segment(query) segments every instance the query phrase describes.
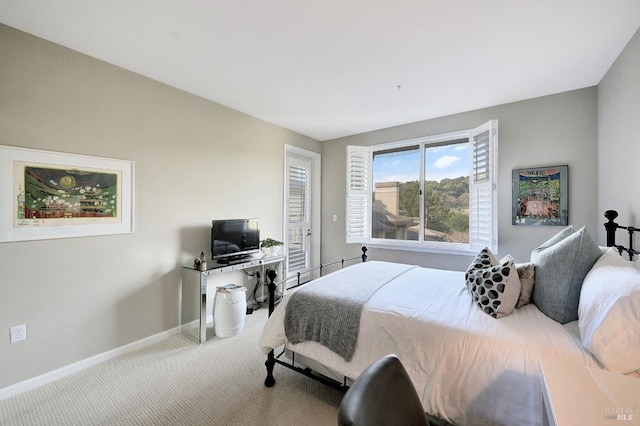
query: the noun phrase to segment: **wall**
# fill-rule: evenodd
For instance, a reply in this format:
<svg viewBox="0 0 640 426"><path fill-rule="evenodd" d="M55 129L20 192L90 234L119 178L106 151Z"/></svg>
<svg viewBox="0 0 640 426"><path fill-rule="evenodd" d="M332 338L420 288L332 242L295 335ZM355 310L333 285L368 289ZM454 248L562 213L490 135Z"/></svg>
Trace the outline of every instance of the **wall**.
<svg viewBox="0 0 640 426"><path fill-rule="evenodd" d="M135 230L134 234L0 244L0 389L178 326L180 269L209 247L210 220L214 218L260 217L264 236L282 237L284 143L320 153L319 142L4 26L0 28L0 144L129 160L135 161ZM9 326L27 323L27 341L9 345Z"/></svg>
<svg viewBox="0 0 640 426"><path fill-rule="evenodd" d="M351 256L359 254L359 245L347 245L344 241L346 145L370 145L476 127L491 119L499 119L499 166L498 175L499 255L512 254L518 262L528 261L532 250L558 231L559 227L515 226L511 225L511 173L512 169L558 165L569 165L569 222L576 227L587 226L593 236L600 214L594 194L597 184L597 143L596 139L597 107L597 88L592 87L459 114L329 141L323 143L323 189L322 258L326 260L330 258ZM387 259L433 267L463 270L469 265L472 257L394 250L372 249L369 253L372 259ZM338 221L332 222L332 215L337 215Z"/></svg>
<svg viewBox="0 0 640 426"><path fill-rule="evenodd" d="M600 178L598 184L598 202L599 212L611 209L619 211L619 216L615 221L621 225L629 225L640 226L640 196L638 198L640 158L640 121L638 113L640 107L640 30L638 30L602 80L598 87L598 154L599 158L598 173ZM621 230L617 241L627 246L629 240ZM635 247L640 246L640 241L636 237ZM599 216L598 220L605 223L606 218ZM604 239L604 230L600 229L602 238Z"/></svg>

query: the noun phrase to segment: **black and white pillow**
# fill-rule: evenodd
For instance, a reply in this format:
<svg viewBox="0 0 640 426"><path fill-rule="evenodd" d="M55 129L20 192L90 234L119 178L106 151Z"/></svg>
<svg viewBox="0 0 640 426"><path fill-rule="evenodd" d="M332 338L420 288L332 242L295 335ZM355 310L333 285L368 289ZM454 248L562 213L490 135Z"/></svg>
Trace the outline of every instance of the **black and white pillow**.
<svg viewBox="0 0 640 426"><path fill-rule="evenodd" d="M475 259L481 258L479 264L475 260L466 272L466 283L473 300L487 314L495 318L500 318L508 315L513 311L520 296L521 285L514 259L508 256L498 262L489 250L484 248ZM487 261L492 264L485 266L478 266L485 265Z"/></svg>
<svg viewBox="0 0 640 426"><path fill-rule="evenodd" d="M481 250L473 261L468 268L465 275L466 284L470 292L472 292L472 287L475 281L475 272L498 264L498 261L489 249L485 247L485 248Z"/></svg>

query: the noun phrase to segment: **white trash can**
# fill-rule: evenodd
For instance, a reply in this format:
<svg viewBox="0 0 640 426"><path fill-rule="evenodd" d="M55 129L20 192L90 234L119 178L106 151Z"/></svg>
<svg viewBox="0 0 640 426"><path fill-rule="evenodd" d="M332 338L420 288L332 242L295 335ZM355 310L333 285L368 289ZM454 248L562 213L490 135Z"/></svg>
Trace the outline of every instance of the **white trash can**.
<svg viewBox="0 0 640 426"><path fill-rule="evenodd" d="M214 324L214 328L216 336L224 338L234 336L240 334L244 327L246 311L246 287L238 286L232 284L218 287L215 296L213 312Z"/></svg>

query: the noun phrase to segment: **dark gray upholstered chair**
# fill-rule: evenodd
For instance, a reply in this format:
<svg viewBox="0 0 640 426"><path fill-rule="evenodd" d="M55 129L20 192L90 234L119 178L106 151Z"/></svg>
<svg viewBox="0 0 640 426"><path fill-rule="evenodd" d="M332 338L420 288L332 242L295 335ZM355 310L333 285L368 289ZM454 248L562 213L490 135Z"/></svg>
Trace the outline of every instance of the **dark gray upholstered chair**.
<svg viewBox="0 0 640 426"><path fill-rule="evenodd" d="M382 425L386 426L399 425L405 426L420 425L430 425L424 411L419 397L405 369L396 355L387 355L367 367L356 380L344 396L339 409L338 422L339 426L373 426Z"/></svg>

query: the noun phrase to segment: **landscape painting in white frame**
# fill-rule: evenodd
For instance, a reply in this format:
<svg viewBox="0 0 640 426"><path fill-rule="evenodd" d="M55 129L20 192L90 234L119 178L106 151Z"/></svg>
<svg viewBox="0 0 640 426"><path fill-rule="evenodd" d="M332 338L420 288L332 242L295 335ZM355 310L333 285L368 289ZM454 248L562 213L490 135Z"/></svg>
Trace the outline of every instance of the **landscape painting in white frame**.
<svg viewBox="0 0 640 426"><path fill-rule="evenodd" d="M0 145L0 242L5 242L134 233L134 162L130 161L40 150Z"/></svg>

